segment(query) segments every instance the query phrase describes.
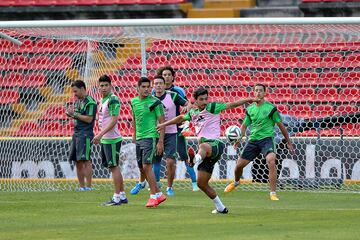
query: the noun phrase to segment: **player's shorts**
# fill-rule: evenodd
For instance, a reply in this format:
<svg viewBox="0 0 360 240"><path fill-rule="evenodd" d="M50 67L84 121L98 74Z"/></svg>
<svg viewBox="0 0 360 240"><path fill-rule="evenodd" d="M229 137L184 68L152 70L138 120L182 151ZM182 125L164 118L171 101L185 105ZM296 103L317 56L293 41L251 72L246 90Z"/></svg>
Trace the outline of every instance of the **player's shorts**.
<svg viewBox="0 0 360 240"><path fill-rule="evenodd" d="M102 165L109 168L118 166L119 165L119 161L121 146L122 141L120 141L116 143L106 144L101 144L101 155Z"/></svg>
<svg viewBox="0 0 360 240"><path fill-rule="evenodd" d="M253 161L261 152L265 157L270 153L275 153L275 145L274 141L272 137L268 137L263 139L254 141L249 141L246 145L244 149L241 154L241 158L246 159L244 160Z"/></svg>
<svg viewBox="0 0 360 240"><path fill-rule="evenodd" d="M214 167L214 166L219 159L220 159L223 152L225 148L225 144L220 140L217 139L213 140L208 139L208 140L203 141L202 143L207 143L211 146L212 150L212 152L211 156L204 159L198 166L198 171L204 171L209 173L212 174Z"/></svg>
<svg viewBox="0 0 360 240"><path fill-rule="evenodd" d="M70 153L69 160L72 161L77 161L81 160L88 161L90 160L91 148L91 141L93 137L92 135L80 135L82 136L77 135L73 135L72 140Z"/></svg>
<svg viewBox="0 0 360 240"><path fill-rule="evenodd" d="M188 155L187 142L185 137L179 133L177 135L177 151L179 156L179 160L182 161L187 161L189 157Z"/></svg>
<svg viewBox="0 0 360 240"><path fill-rule="evenodd" d="M167 160L167 158L176 160L176 156L177 138L177 133L166 133L164 137L164 156ZM158 163L161 162L163 156L160 156L156 155L156 161L154 162Z"/></svg>
<svg viewBox="0 0 360 240"><path fill-rule="evenodd" d="M144 138L146 139L136 140L136 155L139 168L141 168L143 163L144 164L153 164L156 160L156 147L158 140L158 138Z"/></svg>

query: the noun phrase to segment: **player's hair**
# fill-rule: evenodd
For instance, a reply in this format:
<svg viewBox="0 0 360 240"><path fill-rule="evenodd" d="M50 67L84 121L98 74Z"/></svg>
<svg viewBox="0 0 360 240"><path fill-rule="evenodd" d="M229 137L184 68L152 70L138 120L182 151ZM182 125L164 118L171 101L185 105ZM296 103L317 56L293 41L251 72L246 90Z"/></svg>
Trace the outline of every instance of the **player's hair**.
<svg viewBox="0 0 360 240"><path fill-rule="evenodd" d="M71 85L71 87L76 87L80 89L83 88L86 90L86 86L84 81L80 80L75 80Z"/></svg>
<svg viewBox="0 0 360 240"><path fill-rule="evenodd" d="M160 75L156 75L153 79L153 80L157 79L161 79L165 84L165 79Z"/></svg>
<svg viewBox="0 0 360 240"><path fill-rule="evenodd" d="M102 75L101 77L100 75L99 82L106 82L110 84L111 84L111 80L109 76L107 75Z"/></svg>
<svg viewBox="0 0 360 240"><path fill-rule="evenodd" d="M255 87L259 86L263 87L265 93L266 91L266 86L264 84L258 83L256 84L255 84L253 89L255 90Z"/></svg>
<svg viewBox="0 0 360 240"><path fill-rule="evenodd" d="M138 81L137 86L140 87L142 83L144 83L148 82L150 85L150 80L146 77L141 77Z"/></svg>
<svg viewBox="0 0 360 240"><path fill-rule="evenodd" d="M200 87L194 91L193 94L194 99L196 99L200 96L203 95L208 95L208 90L206 88Z"/></svg>
<svg viewBox="0 0 360 240"><path fill-rule="evenodd" d="M171 72L172 76L175 77L175 73L176 73L174 69L169 65L165 65L167 66L160 67L157 71L157 75L162 75L163 71L167 70Z"/></svg>

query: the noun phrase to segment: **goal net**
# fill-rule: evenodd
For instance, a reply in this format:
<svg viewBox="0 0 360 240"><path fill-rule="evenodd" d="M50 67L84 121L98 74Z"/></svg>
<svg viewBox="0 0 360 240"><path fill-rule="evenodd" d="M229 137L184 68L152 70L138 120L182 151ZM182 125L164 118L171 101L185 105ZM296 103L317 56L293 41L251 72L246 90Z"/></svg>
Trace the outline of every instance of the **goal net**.
<svg viewBox="0 0 360 240"><path fill-rule="evenodd" d="M120 119L118 123L125 139L122 146L120 164L128 189L135 183L139 176L135 155L135 147L131 140L132 133L130 99L136 96L136 82L140 76L153 77L160 66L171 65L176 71L174 84L185 89L188 99L192 101L191 93L199 86L208 87L210 101L222 101L227 102L251 96L254 84L261 83L267 86L267 99L277 107L290 134L296 150L294 155L288 153L281 134L276 130L276 146L278 177L278 187L283 190L297 190L358 192L360 188L360 126L359 122L360 92L360 20L340 19L319 23L314 19L283 20L273 24L255 18L252 22L240 19L222 23L211 20L211 24L205 24L206 20L195 21L186 20L101 21L94 22L80 21L58 22L11 23L0 22L0 34L7 36L0 39L0 191L38 191L71 190L76 187L76 170L73 162L68 162L73 123L65 114L65 105L74 101L70 85L75 80L80 79L86 81L88 93L98 100L97 79L105 73L113 80L114 92L121 101ZM226 148L221 158L214 168L212 185L220 189L233 180L236 161L245 143L235 150L227 141ZM256 190L268 190L268 172L265 158L261 156L247 166L241 179L243 189ZM92 155L95 188L111 187L110 172L101 166L100 146L92 146ZM229 125L241 125L246 106L221 113L221 123L222 135ZM191 183L183 161L177 161L175 189L191 190ZM187 139L189 145L197 149L196 137L191 132ZM165 160L163 161L161 177L166 186ZM14 39L21 41L21 46L14 43Z"/></svg>

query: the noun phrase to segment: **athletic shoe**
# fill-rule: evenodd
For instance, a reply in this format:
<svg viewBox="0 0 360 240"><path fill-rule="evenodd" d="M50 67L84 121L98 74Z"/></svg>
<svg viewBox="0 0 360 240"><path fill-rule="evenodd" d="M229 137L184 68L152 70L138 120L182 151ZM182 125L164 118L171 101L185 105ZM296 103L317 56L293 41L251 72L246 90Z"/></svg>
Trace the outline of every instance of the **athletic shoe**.
<svg viewBox="0 0 360 240"><path fill-rule="evenodd" d="M236 188L236 186L234 182L230 183L224 190L225 193L228 193L232 191Z"/></svg>
<svg viewBox="0 0 360 240"><path fill-rule="evenodd" d="M194 164L195 153L194 149L190 147L188 149L189 162L189 166L192 167L196 164Z"/></svg>
<svg viewBox="0 0 360 240"><path fill-rule="evenodd" d="M158 204L158 199L149 198L148 203L146 205L147 208L151 208L156 207L159 203Z"/></svg>
<svg viewBox="0 0 360 240"><path fill-rule="evenodd" d="M228 209L226 208L225 207L223 211L219 211L216 209L215 208L212 212L212 214L228 214Z"/></svg>
<svg viewBox="0 0 360 240"><path fill-rule="evenodd" d="M128 199L126 198L124 199L120 199L121 204L127 204L128 203Z"/></svg>
<svg viewBox="0 0 360 240"><path fill-rule="evenodd" d="M275 201L279 201L279 199L276 194L270 194L270 200Z"/></svg>
<svg viewBox="0 0 360 240"><path fill-rule="evenodd" d="M94 189L90 187L86 187L85 186L84 191L90 191Z"/></svg>
<svg viewBox="0 0 360 240"><path fill-rule="evenodd" d="M174 192L172 187L168 187L166 191L168 196L174 196Z"/></svg>
<svg viewBox="0 0 360 240"><path fill-rule="evenodd" d="M111 200L101 205L104 206L118 206L122 204L121 200L120 202L116 202L112 200L114 199L111 199Z"/></svg>
<svg viewBox="0 0 360 240"><path fill-rule="evenodd" d="M197 186L197 182L193 182L192 185L192 191L194 192L199 191L199 187Z"/></svg>
<svg viewBox="0 0 360 240"><path fill-rule="evenodd" d="M79 192L87 191L85 187L79 187L81 188L77 188L76 191Z"/></svg>
<svg viewBox="0 0 360 240"><path fill-rule="evenodd" d="M145 185L140 184L142 183L137 183L133 189L131 189L130 194L135 195L139 193L139 191L145 187Z"/></svg>
<svg viewBox="0 0 360 240"><path fill-rule="evenodd" d="M163 193L161 196L157 198L157 205L158 205L165 201L167 198Z"/></svg>

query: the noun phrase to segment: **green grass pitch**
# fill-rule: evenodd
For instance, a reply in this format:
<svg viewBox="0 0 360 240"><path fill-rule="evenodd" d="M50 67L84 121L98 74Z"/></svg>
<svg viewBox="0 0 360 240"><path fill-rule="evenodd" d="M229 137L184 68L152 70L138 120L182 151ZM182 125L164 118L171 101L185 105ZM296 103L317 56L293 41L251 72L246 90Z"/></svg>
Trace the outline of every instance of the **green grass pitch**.
<svg viewBox="0 0 360 240"><path fill-rule="evenodd" d="M129 204L115 207L103 207L99 205L108 200L112 194L110 190L95 190L91 192L0 192L0 239L107 239L171 239L243 239L247 240L260 239L324 239L329 240L360 239L360 194L338 193L280 192L280 202L271 202L268 198L268 193L237 190L229 194L219 193L222 200L231 212L227 215L210 214L215 205L202 192L176 191L175 196L170 198L155 209L146 209L144 205L148 198L148 191L144 190L136 196L128 195Z"/></svg>

